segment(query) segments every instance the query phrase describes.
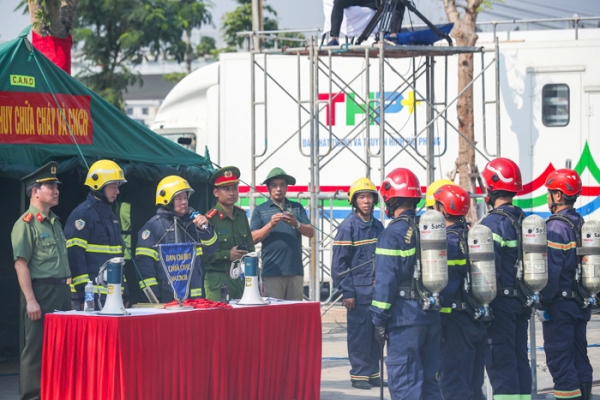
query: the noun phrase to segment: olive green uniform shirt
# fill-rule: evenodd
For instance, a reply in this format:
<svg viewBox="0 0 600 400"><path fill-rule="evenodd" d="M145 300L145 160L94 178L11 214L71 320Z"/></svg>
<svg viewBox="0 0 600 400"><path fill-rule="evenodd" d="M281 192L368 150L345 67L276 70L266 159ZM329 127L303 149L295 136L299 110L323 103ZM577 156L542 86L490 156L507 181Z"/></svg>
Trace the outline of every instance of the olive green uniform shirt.
<svg viewBox="0 0 600 400"><path fill-rule="evenodd" d="M229 271L231 266L230 254L230 250L242 243L246 244L248 252L254 252L255 248L252 237L246 212L244 209L234 206L233 216L231 217L227 214L219 203L205 215L207 217L214 228L219 240L218 250L211 256L206 259L207 263L207 271Z"/></svg>
<svg viewBox="0 0 600 400"><path fill-rule="evenodd" d="M68 261L68 255L66 245L66 241L63 230L58 218L51 210L47 217L31 204L28 210L14 225L11 236L14 258L15 262L19 256L27 261L31 279L54 278L69 278L71 274Z"/></svg>

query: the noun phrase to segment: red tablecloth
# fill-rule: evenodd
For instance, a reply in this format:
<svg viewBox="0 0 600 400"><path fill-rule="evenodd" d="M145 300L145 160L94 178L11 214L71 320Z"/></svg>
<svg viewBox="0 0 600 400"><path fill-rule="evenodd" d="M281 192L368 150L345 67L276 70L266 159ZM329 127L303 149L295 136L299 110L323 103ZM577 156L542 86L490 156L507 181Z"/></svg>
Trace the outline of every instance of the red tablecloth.
<svg viewBox="0 0 600 400"><path fill-rule="evenodd" d="M42 399L47 400L112 400L156 399L165 400L201 399L260 400L307 400L319 398L321 366L321 322L318 303L306 303L230 309L202 310L156 315L121 317L96 317L62 314L50 314L46 315L42 376Z"/></svg>

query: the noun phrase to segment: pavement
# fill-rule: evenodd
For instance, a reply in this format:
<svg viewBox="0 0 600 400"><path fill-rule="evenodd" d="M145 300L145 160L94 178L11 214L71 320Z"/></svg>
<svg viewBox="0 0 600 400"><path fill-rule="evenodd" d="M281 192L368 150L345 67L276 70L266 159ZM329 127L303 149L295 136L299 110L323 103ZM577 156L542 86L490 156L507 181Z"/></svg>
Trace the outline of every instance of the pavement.
<svg viewBox="0 0 600 400"><path fill-rule="evenodd" d="M351 387L349 376L350 365L348 359L346 340L346 317L345 310L340 307L334 307L323 316L322 330L323 334L322 355L321 400L337 400L341 398L349 400L371 400L379 399L379 388L374 388L370 390L359 390ZM600 400L600 316L594 315L588 326L587 334L588 342L588 354L594 369L594 387L593 392ZM536 326L536 344L538 393L544 393L534 399L546 398L544 394L552 392L552 378L547 370L544 351L541 347L543 343L541 322L537 321ZM12 375L18 373L18 363L0 363L0 400L11 400L18 399L18 375ZM389 393L386 388L384 392L384 399L390 399ZM484 382L484 395L486 392L486 387ZM301 400L313 400L311 399L297 399ZM554 398L549 395L548 399Z"/></svg>

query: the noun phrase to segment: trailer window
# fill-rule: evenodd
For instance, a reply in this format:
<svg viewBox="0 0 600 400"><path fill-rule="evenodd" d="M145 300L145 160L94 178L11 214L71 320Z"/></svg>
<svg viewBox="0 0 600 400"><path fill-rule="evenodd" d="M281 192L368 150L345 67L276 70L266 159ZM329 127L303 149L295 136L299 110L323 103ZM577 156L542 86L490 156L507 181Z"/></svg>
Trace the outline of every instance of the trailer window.
<svg viewBox="0 0 600 400"><path fill-rule="evenodd" d="M542 119L545 126L552 127L563 127L568 125L570 117L569 112L569 87L565 84L548 84L543 87L542 96Z"/></svg>

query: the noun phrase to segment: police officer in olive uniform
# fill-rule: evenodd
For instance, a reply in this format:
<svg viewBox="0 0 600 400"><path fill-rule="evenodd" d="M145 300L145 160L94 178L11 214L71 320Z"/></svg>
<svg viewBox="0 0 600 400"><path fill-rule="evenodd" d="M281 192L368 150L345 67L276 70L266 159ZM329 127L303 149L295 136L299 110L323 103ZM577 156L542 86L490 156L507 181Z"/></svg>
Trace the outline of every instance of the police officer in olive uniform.
<svg viewBox="0 0 600 400"><path fill-rule="evenodd" d="M209 181L215 186L213 192L217 200L217 205L205 215L214 227L219 240L218 250L211 256L207 258L207 271L205 282L206 298L213 301L219 301L221 297L221 286L227 285L229 290L229 298L234 299L239 299L243 296L244 285L241 279L231 279L230 272L232 262L240 259L244 254L255 251L255 248L245 210L235 205L239 197L239 192L238 188L240 173L239 169L235 167L224 167L215 172Z"/></svg>
<svg viewBox="0 0 600 400"><path fill-rule="evenodd" d="M21 334L20 395L20 399L40 399L43 339L44 333L44 316L56 310L68 311L71 307L71 290L67 282L71 275L69 267L66 243L62 227L57 217L50 209L58 204L59 196L56 162L50 162L33 173L23 178L30 201L30 208L14 225L11 236L16 271L21 289L20 304Z"/></svg>

